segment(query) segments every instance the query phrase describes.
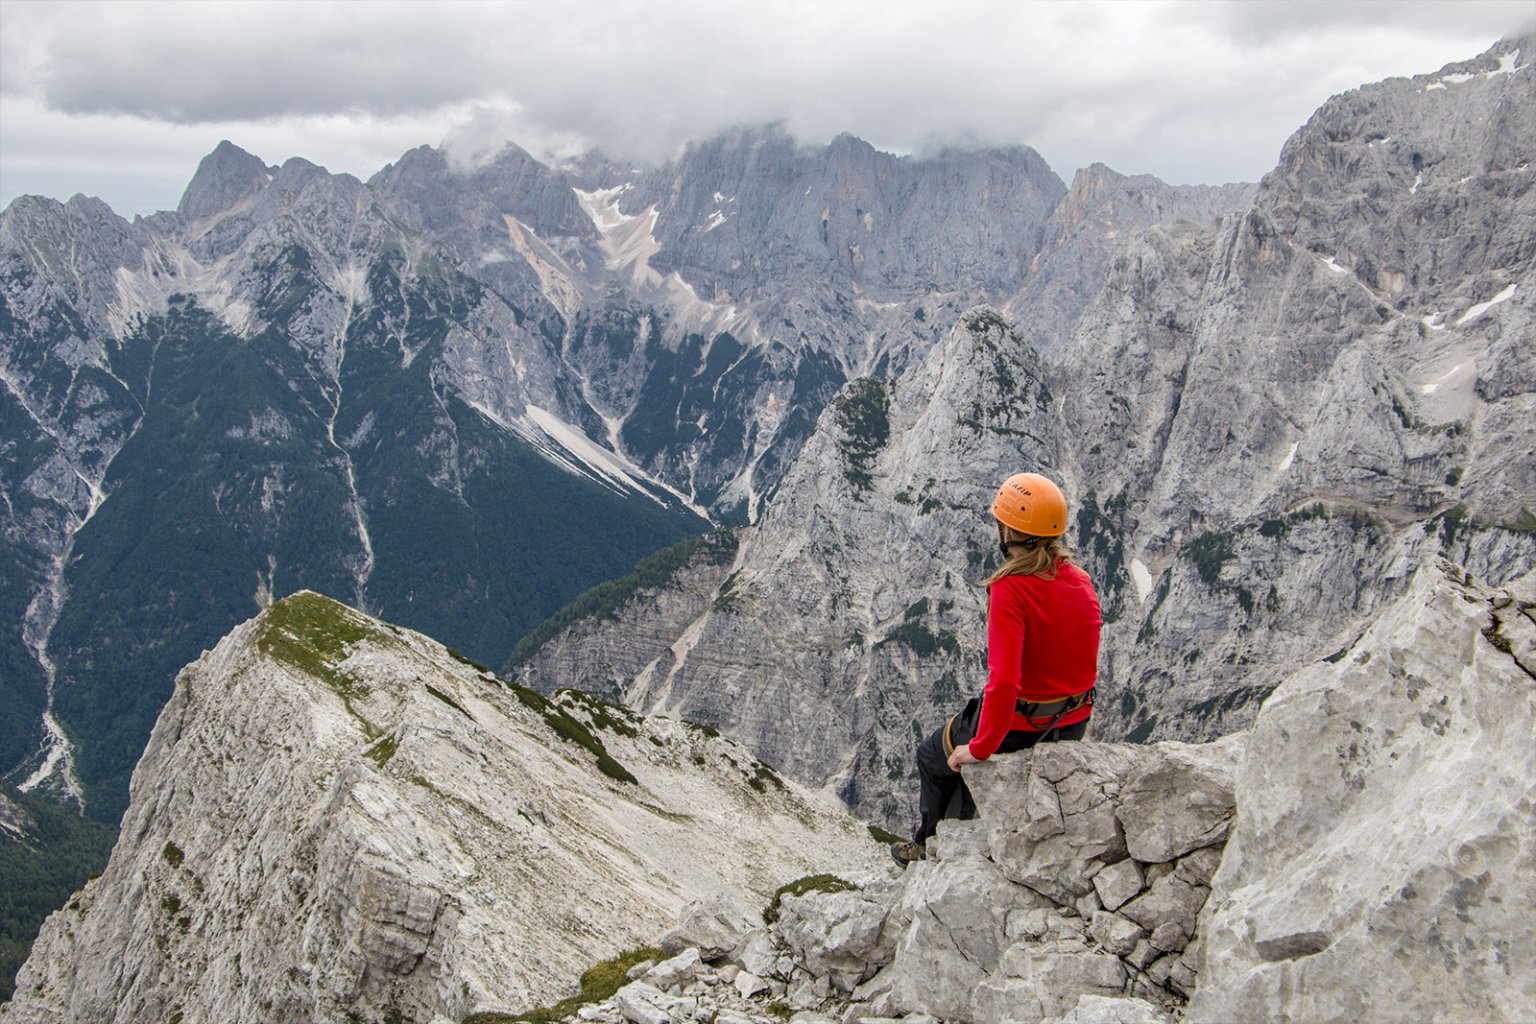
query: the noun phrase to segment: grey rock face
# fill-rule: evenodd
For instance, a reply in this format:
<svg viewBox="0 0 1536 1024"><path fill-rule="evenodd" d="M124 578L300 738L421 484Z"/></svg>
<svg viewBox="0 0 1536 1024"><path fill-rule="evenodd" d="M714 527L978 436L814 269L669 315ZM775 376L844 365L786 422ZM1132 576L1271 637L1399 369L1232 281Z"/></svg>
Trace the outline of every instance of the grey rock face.
<svg viewBox="0 0 1536 1024"><path fill-rule="evenodd" d="M1440 1019L1521 1020L1536 1003L1536 979L1516 966L1536 958L1536 878L1531 783L1536 777L1536 706L1530 670L1513 656L1514 645L1536 635L1529 599L1495 607L1495 592L1467 582L1463 572L1444 564L1422 568L1404 597L1337 664L1319 663L1287 680L1269 699L1251 733L1237 779L1238 815L1201 924L1205 944L1199 986L1185 1019L1211 1022L1250 1018L1336 1019L1358 1016L1387 1021Z"/></svg>
<svg viewBox="0 0 1536 1024"><path fill-rule="evenodd" d="M200 162L198 169L178 204L177 212L188 219L201 219L225 212L263 190L271 179L274 168L269 169L263 161L225 140Z"/></svg>
<svg viewBox="0 0 1536 1024"><path fill-rule="evenodd" d="M1046 226L1044 249L1031 261L1020 291L1002 308L1019 325L1033 345L1049 358L1056 356L1067 342L1081 314L1103 287L1109 266L1128 241L1147 227L1188 223L1191 227L1209 229L1223 219L1244 212L1252 202L1255 186L1246 183L1217 186L1171 186L1148 175L1124 176L1098 162L1077 172Z"/></svg>
<svg viewBox="0 0 1536 1024"><path fill-rule="evenodd" d="M579 618L529 653L528 660L506 666L521 683L545 693L567 687L583 690L611 700L619 700L624 684L670 648L685 628L710 609L733 566L740 541L737 530L711 535L696 548L692 556L658 582L640 585L623 596L617 596L601 616Z"/></svg>
<svg viewBox="0 0 1536 1024"><path fill-rule="evenodd" d="M650 941L688 902L723 894L740 905L763 906L778 885L816 870L867 871L883 854L858 821L784 781L760 791L749 783L766 770L733 745L671 721L650 722L583 697L552 703L529 691L513 691L427 640L309 594L292 598L240 628L181 677L138 770L122 836L105 872L47 924L1 1018L9 1022L268 1021L404 1014L417 1019L552 1003L592 962Z"/></svg>
<svg viewBox="0 0 1536 1024"><path fill-rule="evenodd" d="M878 300L957 290L998 294L1017 288L1021 270L1042 247L1044 227L1066 188L1038 154L1026 147L975 152L943 152L927 157L893 157L846 133L823 148L802 148L781 129L741 129L689 147L678 161L637 186L636 207L657 201L658 270L678 272L704 294L751 300L787 282L814 276Z"/></svg>
<svg viewBox="0 0 1536 1024"><path fill-rule="evenodd" d="M1152 1004L1144 1000L1083 994L1071 1011L1060 1017L1046 1020L1041 1024L1169 1024L1172 1018Z"/></svg>

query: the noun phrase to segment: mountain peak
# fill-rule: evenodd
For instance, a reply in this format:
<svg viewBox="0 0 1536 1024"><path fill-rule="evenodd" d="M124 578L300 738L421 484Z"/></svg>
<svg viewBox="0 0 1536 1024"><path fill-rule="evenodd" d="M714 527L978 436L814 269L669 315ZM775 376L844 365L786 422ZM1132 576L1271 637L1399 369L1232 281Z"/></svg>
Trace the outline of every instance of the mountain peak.
<svg viewBox="0 0 1536 1024"><path fill-rule="evenodd" d="M178 204L177 211L188 218L201 218L223 212L249 196L261 191L270 179L270 171L262 160L224 139L208 156L204 157Z"/></svg>
<svg viewBox="0 0 1536 1024"><path fill-rule="evenodd" d="M68 1019L108 1019L114 1006L147 1006L142 1019L210 1020L388 1018L391 1006L409 1020L460 1019L474 1010L552 1001L593 961L649 940L691 900L723 894L743 910L766 905L777 886L822 867L870 875L884 856L865 828L825 797L810 794L712 731L671 719L649 719L574 692L547 697L510 685L434 641L305 590L272 605L182 672L138 769L120 843L106 869L39 938L37 964L48 964L48 981L27 983L18 1020L55 997L66 1000ZM283 884L252 886L280 861Z"/></svg>

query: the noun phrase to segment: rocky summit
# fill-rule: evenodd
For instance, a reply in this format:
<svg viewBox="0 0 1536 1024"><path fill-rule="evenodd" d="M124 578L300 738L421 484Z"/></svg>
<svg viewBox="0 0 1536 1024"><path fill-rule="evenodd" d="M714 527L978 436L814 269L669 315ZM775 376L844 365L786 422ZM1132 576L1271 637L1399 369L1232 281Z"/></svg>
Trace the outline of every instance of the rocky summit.
<svg viewBox="0 0 1536 1024"><path fill-rule="evenodd" d="M866 828L826 799L813 797L711 730L673 720L647 719L577 693L551 699L506 685L437 643L310 593L301 592L238 628L180 676L137 771L120 840L104 873L50 919L3 1015L4 1021L217 1022L457 1019L485 1008L523 1009L554 1000L592 962L657 940L689 902L712 899L761 910L780 885L816 871L865 873L888 859Z"/></svg>

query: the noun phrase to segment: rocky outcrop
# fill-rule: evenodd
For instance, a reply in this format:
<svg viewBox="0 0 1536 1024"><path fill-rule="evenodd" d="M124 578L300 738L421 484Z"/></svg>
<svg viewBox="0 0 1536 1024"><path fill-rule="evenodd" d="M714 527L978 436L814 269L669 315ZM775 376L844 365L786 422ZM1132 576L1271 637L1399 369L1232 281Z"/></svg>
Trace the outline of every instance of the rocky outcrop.
<svg viewBox="0 0 1536 1024"><path fill-rule="evenodd" d="M1094 1005L1163 1023L1193 987L1198 914L1232 820L1232 772L1240 745L1230 742L1200 746L1173 744L1143 747L1090 743L1044 746L966 770L981 814L975 822L943 822L926 861L860 885L824 880L803 894L782 896L776 918L765 927L738 922L733 942L713 938L712 956L686 946L668 963L633 973L639 988L583 1015L610 1024L679 1020L700 1002L725 1009L716 993L728 982L738 994L779 1000L808 1019L895 1018L985 1022L1093 1019ZM696 925L675 932L679 944L701 933ZM659 1017L636 1012L641 998Z"/></svg>
<svg viewBox="0 0 1536 1024"><path fill-rule="evenodd" d="M553 700L508 686L435 643L311 594L299 594L239 628L181 676L134 777L133 800L107 870L48 921L1 1017L8 1022L187 1022L462 1017L478 1009L552 1002L592 962L655 939L690 901L713 897L761 908L780 884L814 870L866 871L884 853L842 809L808 796L727 741L679 721L645 719L579 694Z"/></svg>
<svg viewBox="0 0 1536 1024"><path fill-rule="evenodd" d="M1238 815L1202 921L1204 951L1187 1022L1217 1022L1243 1019L1421 1021L1521 1021L1536 1007L1536 978L1524 967L1536 959L1536 691L1536 579L1499 591L1478 584L1447 562L1422 568L1404 597L1347 652L1295 674L1270 697L1248 737L1237 779Z"/></svg>
<svg viewBox="0 0 1536 1024"><path fill-rule="evenodd" d="M910 868L895 924L899 927L891 963L861 991L880 1011L919 1011L950 1019L996 1022L1060 1016L1072 1010L1081 994L1133 996L1171 1009L1195 987L1191 945L1198 937L1197 921L1233 815L1232 774L1238 750L1236 740L1210 745L1161 744L1147 748L1093 743L1046 745L1029 754L1003 756L965 773L978 807L978 823L942 826L934 860Z"/></svg>

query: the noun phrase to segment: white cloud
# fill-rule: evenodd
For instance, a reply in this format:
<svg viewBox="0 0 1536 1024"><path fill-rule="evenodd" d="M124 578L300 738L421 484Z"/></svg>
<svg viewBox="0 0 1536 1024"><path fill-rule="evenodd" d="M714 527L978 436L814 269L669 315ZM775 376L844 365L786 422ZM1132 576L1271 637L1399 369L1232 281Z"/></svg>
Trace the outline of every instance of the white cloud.
<svg viewBox="0 0 1536 1024"><path fill-rule="evenodd" d="M1093 160L1175 181L1253 180L1273 165L1284 140L1332 93L1383 77L1427 72L1478 53L1528 15L1528 2L1234 3L1054 3L999 0L755 0L751 3L651 2L392 3L29 3L7 0L0 4L0 203L49 181L86 181L95 162L99 193L121 211L143 212L152 179L165 174L159 193L181 190L200 156L223 136L275 163L293 154L364 177L415 144L452 140L457 153L494 147L500 134L544 157L596 144L619 156L662 159L686 141L735 124L781 121L810 142L850 131L881 148L902 152L954 142L1033 145L1064 177Z"/></svg>

